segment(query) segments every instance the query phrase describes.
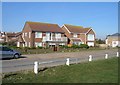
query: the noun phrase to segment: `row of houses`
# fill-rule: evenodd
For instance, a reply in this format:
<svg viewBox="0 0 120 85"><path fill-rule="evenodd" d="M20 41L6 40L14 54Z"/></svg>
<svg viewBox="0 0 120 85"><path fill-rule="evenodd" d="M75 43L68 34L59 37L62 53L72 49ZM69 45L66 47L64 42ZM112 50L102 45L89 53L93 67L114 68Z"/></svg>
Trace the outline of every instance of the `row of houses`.
<svg viewBox="0 0 120 85"><path fill-rule="evenodd" d="M60 27L56 24L45 23L37 22L26 22L23 28L22 32L16 32L18 33L13 32L13 33L0 32L0 42L7 42L11 41L16 42L17 47L39 47L37 46L43 47L66 45L71 45L76 44L74 45L87 44L89 46L95 46L95 33L93 29L89 27L90 28L85 28L81 26L76 26L67 24L63 24L63 25L64 26ZM118 34L113 34L115 35L111 35L107 36L106 40L106 44L109 46L115 47L119 45L119 43L120 43L118 38Z"/></svg>
<svg viewBox="0 0 120 85"><path fill-rule="evenodd" d="M68 44L71 45L75 44L77 45L84 44L88 44L88 46L94 46L95 44L95 33L92 28L84 28L80 26L76 26L65 24L61 27L60 27L56 24L45 23L35 22L26 22L22 31L22 35L19 39L17 43L18 48L19 47L23 46L21 47L38 47L38 46L42 47L51 46L68 45Z"/></svg>

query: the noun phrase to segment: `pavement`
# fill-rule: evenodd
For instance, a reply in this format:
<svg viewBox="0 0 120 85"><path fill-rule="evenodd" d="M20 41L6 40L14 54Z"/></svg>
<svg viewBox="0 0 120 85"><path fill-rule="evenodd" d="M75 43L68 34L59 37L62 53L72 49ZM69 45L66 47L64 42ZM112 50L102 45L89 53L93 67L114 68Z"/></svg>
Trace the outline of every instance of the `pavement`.
<svg viewBox="0 0 120 85"><path fill-rule="evenodd" d="M70 63L74 63L87 62L88 60L89 55L92 55L94 61L95 60L100 59L104 59L106 53L107 55L108 53L108 58L113 57L115 57L118 51L118 49L108 49L104 50L93 50L89 51L73 52L66 52L54 53L40 54L36 54L22 55L22 57L18 59L8 59L2 60L2 67L1 65L0 69L2 69L2 73L14 72L23 70L32 69L33 69L34 63L36 61L40 62L39 63L39 68L46 67L50 67L60 65L64 65L66 62L66 58L70 58Z"/></svg>

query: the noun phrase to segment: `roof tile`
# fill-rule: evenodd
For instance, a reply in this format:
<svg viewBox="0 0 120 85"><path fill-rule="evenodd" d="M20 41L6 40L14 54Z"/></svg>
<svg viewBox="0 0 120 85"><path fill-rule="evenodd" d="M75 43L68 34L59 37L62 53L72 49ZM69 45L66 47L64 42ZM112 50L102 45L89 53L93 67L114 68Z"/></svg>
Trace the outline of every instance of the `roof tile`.
<svg viewBox="0 0 120 85"><path fill-rule="evenodd" d="M87 31L91 28L84 28L81 26L76 26L65 24L64 24L70 32L75 33L84 33L89 32Z"/></svg>
<svg viewBox="0 0 120 85"><path fill-rule="evenodd" d="M57 32L64 33L64 31L62 31L62 29L56 24L45 23L37 22L25 22L28 23L30 27L32 30L32 31L36 31L49 32Z"/></svg>

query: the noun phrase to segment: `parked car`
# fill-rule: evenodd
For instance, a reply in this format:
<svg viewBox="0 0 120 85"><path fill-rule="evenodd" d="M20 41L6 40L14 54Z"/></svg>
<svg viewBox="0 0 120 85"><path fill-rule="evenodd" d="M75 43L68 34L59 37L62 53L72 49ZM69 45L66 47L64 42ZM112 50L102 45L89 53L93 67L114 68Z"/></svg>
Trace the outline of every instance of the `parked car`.
<svg viewBox="0 0 120 85"><path fill-rule="evenodd" d="M0 46L0 59L9 58L19 58L21 55L21 53L11 49L9 47L5 46Z"/></svg>

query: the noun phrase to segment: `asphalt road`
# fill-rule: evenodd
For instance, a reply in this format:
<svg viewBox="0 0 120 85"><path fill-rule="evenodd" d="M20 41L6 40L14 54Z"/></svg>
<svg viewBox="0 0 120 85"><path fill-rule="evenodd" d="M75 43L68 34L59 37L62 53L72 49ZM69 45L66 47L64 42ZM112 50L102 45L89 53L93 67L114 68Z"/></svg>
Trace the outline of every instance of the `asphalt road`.
<svg viewBox="0 0 120 85"><path fill-rule="evenodd" d="M111 49L107 50L97 50L87 51L75 52L57 53L40 54L34 54L26 55L22 55L22 57L18 59L13 59L7 60L9 59L3 60L2 61L2 66L0 66L0 69L2 69L2 73L13 72L23 70L29 69L33 69L34 63L36 61L40 62L39 63L39 67L41 68L44 67L48 67L60 65L64 65L66 61L66 58L70 58L70 63L78 63L86 61L88 62L88 58L90 54L91 55L93 56L93 60L100 59L104 59L105 54L108 54L108 58L113 57L115 57L118 51L118 49Z"/></svg>

